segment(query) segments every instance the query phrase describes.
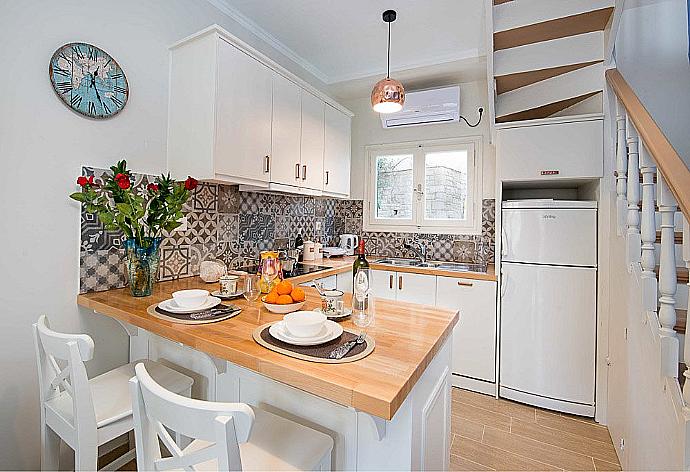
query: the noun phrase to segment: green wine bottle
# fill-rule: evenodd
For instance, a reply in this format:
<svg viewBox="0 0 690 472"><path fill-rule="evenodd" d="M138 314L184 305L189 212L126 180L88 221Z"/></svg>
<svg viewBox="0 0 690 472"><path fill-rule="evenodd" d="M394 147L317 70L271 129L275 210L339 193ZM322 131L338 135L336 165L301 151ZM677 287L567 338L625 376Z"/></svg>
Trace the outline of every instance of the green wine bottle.
<svg viewBox="0 0 690 472"><path fill-rule="evenodd" d="M357 257L353 263L353 302L355 301L354 296L355 278L359 269L369 269L369 264L365 255L365 241L360 239L357 251ZM354 308L361 309L366 309L368 304L368 300L365 300L363 306L359 306ZM369 280L369 285L371 282Z"/></svg>

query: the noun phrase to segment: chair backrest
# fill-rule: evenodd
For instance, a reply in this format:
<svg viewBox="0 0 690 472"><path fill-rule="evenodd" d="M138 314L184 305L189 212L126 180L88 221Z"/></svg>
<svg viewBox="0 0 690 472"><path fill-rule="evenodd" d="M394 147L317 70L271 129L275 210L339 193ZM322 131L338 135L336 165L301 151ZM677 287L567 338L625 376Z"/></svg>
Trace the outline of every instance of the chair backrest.
<svg viewBox="0 0 690 472"><path fill-rule="evenodd" d="M77 433L95 434L96 424L92 397L84 362L92 359L94 351L94 341L86 334L65 334L51 330L46 316L42 315L33 326L34 341L38 366L40 397L42 411L44 403L63 393L69 395L72 401L73 422L72 426Z"/></svg>
<svg viewBox="0 0 690 472"><path fill-rule="evenodd" d="M218 461L218 470L241 470L239 444L248 440L255 418L252 410L247 404L211 402L192 399L170 392L153 380L146 370L144 364L140 363L135 366L136 377L130 378L130 389L132 396L134 425L138 470L166 470L183 468L187 470L193 470L192 466L214 459ZM186 453L177 445L168 432L168 429L190 438L203 440L212 443L205 448ZM173 456L161 459L159 439Z"/></svg>

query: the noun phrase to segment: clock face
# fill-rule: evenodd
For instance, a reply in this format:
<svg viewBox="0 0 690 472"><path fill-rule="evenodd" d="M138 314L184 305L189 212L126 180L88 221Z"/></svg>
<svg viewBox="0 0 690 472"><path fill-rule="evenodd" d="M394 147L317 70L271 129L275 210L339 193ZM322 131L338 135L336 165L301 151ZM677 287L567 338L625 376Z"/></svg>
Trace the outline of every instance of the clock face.
<svg viewBox="0 0 690 472"><path fill-rule="evenodd" d="M84 43L71 43L63 46L55 52L50 62L49 73L53 87L60 99L69 107L80 114L94 118L108 118L118 113L126 104L129 92L127 80L121 68L113 58L97 47Z"/></svg>

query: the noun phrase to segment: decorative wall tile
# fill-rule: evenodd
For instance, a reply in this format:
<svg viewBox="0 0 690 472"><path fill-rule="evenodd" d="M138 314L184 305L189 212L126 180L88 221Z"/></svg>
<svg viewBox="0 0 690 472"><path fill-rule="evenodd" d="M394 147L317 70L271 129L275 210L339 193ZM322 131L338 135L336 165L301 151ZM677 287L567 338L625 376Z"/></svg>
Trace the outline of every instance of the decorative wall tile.
<svg viewBox="0 0 690 472"><path fill-rule="evenodd" d="M276 215L275 218L275 238L286 238L295 237L296 235L291 234L290 229L290 216Z"/></svg>
<svg viewBox="0 0 690 472"><path fill-rule="evenodd" d="M275 220L273 215L265 214L246 214L244 213L239 215L239 241L248 241L273 240L275 236Z"/></svg>
<svg viewBox="0 0 690 472"><path fill-rule="evenodd" d="M240 192L240 214L256 214L260 212L260 194L253 192Z"/></svg>
<svg viewBox="0 0 690 472"><path fill-rule="evenodd" d="M234 185L233 186L225 185L218 185L218 211L222 213L229 213L238 214L240 210L240 202L241 198L238 186Z"/></svg>
<svg viewBox="0 0 690 472"><path fill-rule="evenodd" d="M81 251L80 256L80 293L105 290L124 287L127 283L124 259L124 250L114 248L107 250L90 251L92 252Z"/></svg>
<svg viewBox="0 0 690 472"><path fill-rule="evenodd" d="M194 191L192 196L193 200L193 210L197 212L216 212L218 207L218 185L209 183L200 183Z"/></svg>
<svg viewBox="0 0 690 472"><path fill-rule="evenodd" d="M120 230L113 231L107 231L100 221L97 215L93 214L87 213L82 204L81 217L81 250L91 252L109 249L113 247L122 247L125 236Z"/></svg>
<svg viewBox="0 0 690 472"><path fill-rule="evenodd" d="M475 241L463 240L458 240L453 243L452 255L453 259L458 262L477 262L477 256L476 245Z"/></svg>
<svg viewBox="0 0 690 472"><path fill-rule="evenodd" d="M236 214L218 214L217 237L217 241L236 241L239 236L239 216Z"/></svg>
<svg viewBox="0 0 690 472"><path fill-rule="evenodd" d="M189 275L199 275L201 262L206 260L215 259L217 245L212 243L207 244L194 244L189 247Z"/></svg>
<svg viewBox="0 0 690 472"><path fill-rule="evenodd" d="M161 248L161 257L159 271L159 281L171 280L191 275L190 270L190 245L176 245Z"/></svg>
<svg viewBox="0 0 690 472"><path fill-rule="evenodd" d="M300 216L292 216L290 219L290 235L296 237L296 235L302 235L303 240L312 239L314 238L315 231L314 230L314 218L311 219Z"/></svg>
<svg viewBox="0 0 690 472"><path fill-rule="evenodd" d="M197 212L196 211L188 213L188 224L187 239L189 240L189 244L199 244L216 243L217 239L218 215L217 213L204 212Z"/></svg>

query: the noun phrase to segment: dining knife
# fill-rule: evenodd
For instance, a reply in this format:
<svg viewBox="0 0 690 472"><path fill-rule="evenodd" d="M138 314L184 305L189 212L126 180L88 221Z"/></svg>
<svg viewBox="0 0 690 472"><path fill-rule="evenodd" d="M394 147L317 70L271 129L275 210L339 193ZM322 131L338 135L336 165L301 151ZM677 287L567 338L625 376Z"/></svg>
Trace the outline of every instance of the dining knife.
<svg viewBox="0 0 690 472"><path fill-rule="evenodd" d="M363 332L355 339L347 342L339 346L329 353L328 358L333 359L342 359L346 355L353 349L356 344L360 344L365 342L366 334Z"/></svg>

